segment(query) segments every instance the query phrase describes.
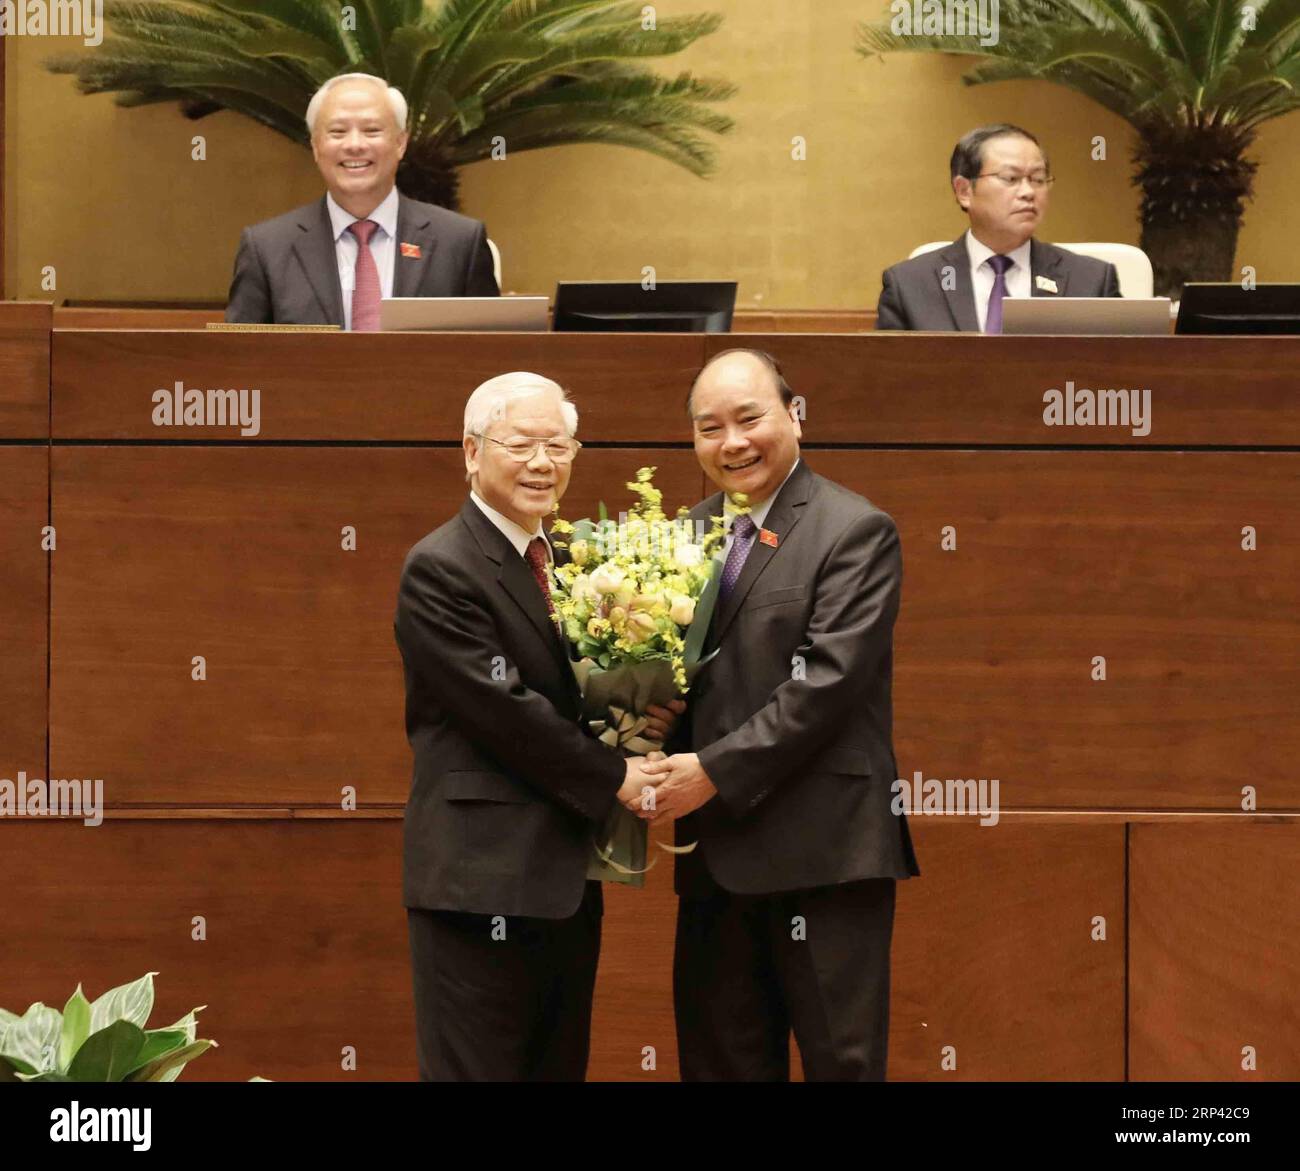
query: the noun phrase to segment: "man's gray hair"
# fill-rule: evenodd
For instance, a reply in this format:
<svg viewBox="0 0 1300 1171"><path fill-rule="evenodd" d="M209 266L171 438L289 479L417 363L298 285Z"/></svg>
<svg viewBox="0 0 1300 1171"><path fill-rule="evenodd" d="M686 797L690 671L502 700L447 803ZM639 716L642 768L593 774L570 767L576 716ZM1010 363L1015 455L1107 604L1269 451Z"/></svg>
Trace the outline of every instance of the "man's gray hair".
<svg viewBox="0 0 1300 1171"><path fill-rule="evenodd" d="M349 81L364 81L372 83L384 91L400 133L405 131L408 117L408 103L400 90L389 85L386 80L371 74L354 72L340 75L327 80L316 92L310 101L306 113L306 123L310 134L314 136L316 121L327 94L338 84Z"/></svg>
<svg viewBox="0 0 1300 1171"><path fill-rule="evenodd" d="M491 378L476 388L466 403L464 418L464 437L484 435L496 420L504 416L508 403L513 400L551 391L559 396L561 413L566 432L569 437L576 436L578 416L576 408L560 385L549 378L530 372L512 372Z"/></svg>

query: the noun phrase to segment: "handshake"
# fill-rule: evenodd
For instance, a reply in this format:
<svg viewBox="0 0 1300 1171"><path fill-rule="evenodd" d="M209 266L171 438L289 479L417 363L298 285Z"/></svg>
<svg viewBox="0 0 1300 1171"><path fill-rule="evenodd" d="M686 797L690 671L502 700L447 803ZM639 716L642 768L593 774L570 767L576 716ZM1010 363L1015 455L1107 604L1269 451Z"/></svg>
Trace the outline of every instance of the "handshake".
<svg viewBox="0 0 1300 1171"><path fill-rule="evenodd" d="M624 783L618 792L618 798L627 809L641 818L653 822L670 821L689 814L713 797L717 791L694 753L677 754L670 757L662 752L652 752L643 757L627 758ZM663 740L685 705L676 699L665 709L651 707L647 713L653 718L648 734L650 738Z"/></svg>

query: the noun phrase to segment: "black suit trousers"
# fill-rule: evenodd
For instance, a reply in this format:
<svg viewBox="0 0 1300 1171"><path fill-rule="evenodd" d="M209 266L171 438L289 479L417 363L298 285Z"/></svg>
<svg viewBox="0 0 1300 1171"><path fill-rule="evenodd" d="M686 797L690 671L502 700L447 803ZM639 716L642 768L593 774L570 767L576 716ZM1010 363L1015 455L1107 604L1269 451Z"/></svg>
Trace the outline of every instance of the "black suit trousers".
<svg viewBox="0 0 1300 1171"><path fill-rule="evenodd" d="M603 902L599 882L588 881L578 912L567 918L497 917L485 914L408 908L408 927L412 958L420 1077L422 1081L583 1081L588 1063L592 1003L600 945ZM504 939L493 939L494 922L505 931Z"/></svg>
<svg viewBox="0 0 1300 1171"><path fill-rule="evenodd" d="M873 878L832 886L763 895L736 895L717 887L711 895L679 899L674 966L674 998L682 1081L788 1081L790 1076L788 1037L793 1029L807 1081L884 1081L886 1070L889 1006L890 958L896 879Z"/></svg>

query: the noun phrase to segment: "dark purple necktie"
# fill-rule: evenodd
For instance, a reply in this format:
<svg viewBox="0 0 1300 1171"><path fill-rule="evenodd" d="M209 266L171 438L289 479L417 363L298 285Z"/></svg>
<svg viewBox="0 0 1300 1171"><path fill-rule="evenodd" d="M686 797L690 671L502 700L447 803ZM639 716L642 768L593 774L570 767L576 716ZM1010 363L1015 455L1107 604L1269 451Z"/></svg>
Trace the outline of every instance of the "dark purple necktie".
<svg viewBox="0 0 1300 1171"><path fill-rule="evenodd" d="M1011 257L1004 255L994 255L986 261L994 269L995 277L987 308L985 334L998 334L1002 333L1003 301L1007 294L1005 274L1013 264Z"/></svg>
<svg viewBox="0 0 1300 1171"><path fill-rule="evenodd" d="M724 566L721 578L720 594L723 599L727 598L734 588L740 576L752 545L752 538L757 528L748 514L740 514L733 519L731 530L733 539L731 548Z"/></svg>

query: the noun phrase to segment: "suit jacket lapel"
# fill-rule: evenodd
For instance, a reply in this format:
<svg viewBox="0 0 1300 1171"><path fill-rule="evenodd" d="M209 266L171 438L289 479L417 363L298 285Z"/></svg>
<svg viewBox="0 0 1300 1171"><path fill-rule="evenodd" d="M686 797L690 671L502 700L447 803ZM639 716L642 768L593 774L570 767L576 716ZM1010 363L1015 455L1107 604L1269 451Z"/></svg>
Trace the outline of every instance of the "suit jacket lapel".
<svg viewBox="0 0 1300 1171"><path fill-rule="evenodd" d="M466 499L460 515L474 535L483 553L497 568L497 579L524 615L551 652L562 672L565 684L572 694L577 695L577 685L567 653L567 641L562 639L547 609L546 604L530 567L508 540L488 519L473 501Z"/></svg>
<svg viewBox="0 0 1300 1171"><path fill-rule="evenodd" d="M970 269L970 258L963 233L955 242L935 252L936 264L935 276L940 286L941 293L958 330L979 333L979 326ZM950 266L954 269L956 287L951 291L944 286L944 269Z"/></svg>
<svg viewBox="0 0 1300 1171"><path fill-rule="evenodd" d="M721 604L715 618L710 636L713 643L720 643L754 584L769 564L781 551L781 544L787 542L789 535L800 520L803 507L806 503L812 487L812 473L801 457L799 464L778 494L761 528L777 534L778 543L776 547L762 543L757 533L751 538L752 544L740 576L730 595Z"/></svg>
<svg viewBox="0 0 1300 1171"><path fill-rule="evenodd" d="M1067 287L1068 271L1062 267L1060 251L1048 245L1042 244L1035 239L1030 240L1031 296L1067 296ZM1037 278L1041 275L1051 280L1056 284L1055 294L1050 290L1040 288Z"/></svg>
<svg viewBox="0 0 1300 1171"><path fill-rule="evenodd" d="M319 302L327 322L344 326L344 317L342 295L334 237L325 199L323 196L314 216L310 213L298 223L300 234L292 246Z"/></svg>
<svg viewBox="0 0 1300 1171"><path fill-rule="evenodd" d="M397 222L397 239L394 243L394 297L417 297L436 245L436 237L428 214L419 212L417 203L399 194L399 210ZM418 246L419 256L403 256L402 251L403 243Z"/></svg>

